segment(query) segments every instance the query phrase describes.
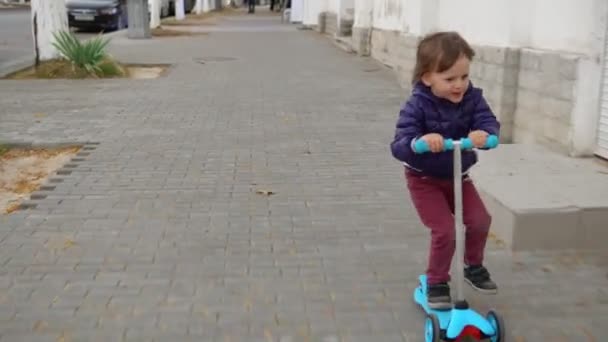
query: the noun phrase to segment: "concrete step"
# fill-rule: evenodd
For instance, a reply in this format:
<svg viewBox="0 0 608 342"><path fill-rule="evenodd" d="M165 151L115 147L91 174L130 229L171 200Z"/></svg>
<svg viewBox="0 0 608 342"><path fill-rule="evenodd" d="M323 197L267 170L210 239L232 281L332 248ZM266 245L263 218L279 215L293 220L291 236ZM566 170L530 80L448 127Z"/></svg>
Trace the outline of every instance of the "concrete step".
<svg viewBox="0 0 608 342"><path fill-rule="evenodd" d="M588 158L572 158L558 154L538 145L504 144L494 151L479 151L480 163L472 170L472 175L493 217L492 232L512 250L552 250L561 249L584 250L605 248L608 237L608 164L600 159Z"/></svg>

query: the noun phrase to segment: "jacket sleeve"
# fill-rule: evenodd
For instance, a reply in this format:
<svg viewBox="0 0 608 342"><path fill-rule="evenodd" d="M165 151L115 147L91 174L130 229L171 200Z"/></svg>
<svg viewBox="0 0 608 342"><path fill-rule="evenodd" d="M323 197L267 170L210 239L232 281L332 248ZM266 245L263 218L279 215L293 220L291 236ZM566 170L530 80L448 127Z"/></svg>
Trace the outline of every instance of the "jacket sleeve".
<svg viewBox="0 0 608 342"><path fill-rule="evenodd" d="M472 130L482 130L492 135L499 136L500 130L500 124L487 103L483 96L480 96L480 99L476 105L474 111L473 117Z"/></svg>
<svg viewBox="0 0 608 342"><path fill-rule="evenodd" d="M414 152L412 148L412 144L415 139L423 135L424 130L423 115L422 111L409 99L401 108L396 126L395 136L391 146L392 155L397 159L403 162L408 162L409 159L414 156Z"/></svg>

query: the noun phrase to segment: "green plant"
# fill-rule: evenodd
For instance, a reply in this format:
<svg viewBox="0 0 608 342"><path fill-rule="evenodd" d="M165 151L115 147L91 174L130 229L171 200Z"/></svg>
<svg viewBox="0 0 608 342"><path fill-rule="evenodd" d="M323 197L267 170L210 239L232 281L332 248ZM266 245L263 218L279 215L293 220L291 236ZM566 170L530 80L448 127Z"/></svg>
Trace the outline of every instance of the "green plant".
<svg viewBox="0 0 608 342"><path fill-rule="evenodd" d="M53 34L55 39L53 45L62 55L66 59L76 68L80 69L91 75L98 75L103 74L103 70L99 66L107 57L105 49L110 40L104 39L100 36L82 43L78 39L72 32L60 31Z"/></svg>
<svg viewBox="0 0 608 342"><path fill-rule="evenodd" d="M0 156L1 156L9 150L8 146L5 145L0 143Z"/></svg>

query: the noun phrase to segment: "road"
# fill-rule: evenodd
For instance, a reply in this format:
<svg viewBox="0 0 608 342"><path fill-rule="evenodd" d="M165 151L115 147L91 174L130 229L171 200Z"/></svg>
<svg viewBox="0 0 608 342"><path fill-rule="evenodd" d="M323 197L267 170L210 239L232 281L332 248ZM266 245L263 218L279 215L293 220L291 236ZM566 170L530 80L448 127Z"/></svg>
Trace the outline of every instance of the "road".
<svg viewBox="0 0 608 342"><path fill-rule="evenodd" d="M33 42L30 21L30 13L29 9L15 9L5 10L0 9L0 71L2 68L24 59L31 55L33 50ZM83 38L89 37L95 34L94 32L78 32L77 36Z"/></svg>

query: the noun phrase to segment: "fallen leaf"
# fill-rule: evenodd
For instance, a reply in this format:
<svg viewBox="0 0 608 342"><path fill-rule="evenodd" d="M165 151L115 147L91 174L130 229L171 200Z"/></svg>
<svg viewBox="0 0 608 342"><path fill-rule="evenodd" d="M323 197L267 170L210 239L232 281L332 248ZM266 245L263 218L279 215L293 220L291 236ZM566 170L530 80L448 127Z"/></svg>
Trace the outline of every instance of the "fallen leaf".
<svg viewBox="0 0 608 342"><path fill-rule="evenodd" d="M75 241L74 241L70 239L66 239L64 242L63 250L65 250L75 245L76 244Z"/></svg>
<svg viewBox="0 0 608 342"><path fill-rule="evenodd" d="M256 190L256 193L262 195L266 196L270 196L275 194L275 192L268 190Z"/></svg>
<svg viewBox="0 0 608 342"><path fill-rule="evenodd" d="M47 116L45 113L42 113L38 112L40 113L36 113L35 112L34 117L39 118L43 118Z"/></svg>
<svg viewBox="0 0 608 342"><path fill-rule="evenodd" d="M18 210L20 205L19 203L12 203L6 208L5 212L6 214L10 214Z"/></svg>
<svg viewBox="0 0 608 342"><path fill-rule="evenodd" d="M48 328L49 325L48 322L47 322L43 320L40 320L36 321L33 327L33 330L37 332L39 332L43 331Z"/></svg>

